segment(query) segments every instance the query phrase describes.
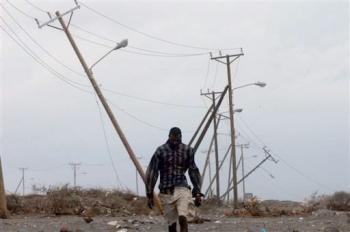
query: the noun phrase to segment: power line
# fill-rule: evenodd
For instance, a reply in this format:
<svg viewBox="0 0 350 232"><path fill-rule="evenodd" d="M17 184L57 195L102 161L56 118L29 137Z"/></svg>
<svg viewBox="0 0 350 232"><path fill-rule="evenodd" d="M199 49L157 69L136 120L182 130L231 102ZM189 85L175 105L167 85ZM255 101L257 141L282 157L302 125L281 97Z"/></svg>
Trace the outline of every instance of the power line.
<svg viewBox="0 0 350 232"><path fill-rule="evenodd" d="M71 83L64 78L63 78L59 75L57 75L57 72L51 68L51 69L47 67L42 63L43 61L39 58L35 56L28 51L27 52L26 48L15 39L0 25L0 28L12 39L30 56L37 62L42 66L53 74L61 80L65 82L73 87L85 92L92 94L91 92L81 88ZM112 105L129 116L130 117L144 124L157 129L164 131L168 131L168 129L163 128L159 127L140 119L123 109L112 103L111 102ZM188 132L194 132L192 131L184 131L185 133ZM27 49L28 49L31 51L28 47ZM22 41L21 41L22 43L24 42ZM47 65L45 62L44 63Z"/></svg>
<svg viewBox="0 0 350 232"><path fill-rule="evenodd" d="M116 168L113 160L111 152L110 147L106 133L105 125L104 124L102 114L99 103L95 94L95 102L96 102L99 113L101 125L104 137L106 148L110 161L112 167L116 178L117 182L123 189L123 184L120 179Z"/></svg>
<svg viewBox="0 0 350 232"><path fill-rule="evenodd" d="M185 54L181 53L172 53L159 51L148 49L141 48L129 45L128 47L136 50L141 51L158 54L159 55L154 55L152 56L167 57L187 57L196 56L209 55L209 53L208 52L200 53L189 53ZM96 37L100 38L109 42L117 43L118 41L102 36L98 34L85 29L81 27L71 23L70 25L73 27L85 32ZM47 13L48 12L44 10L30 2L30 1L27 0L25 1L33 7L43 12ZM151 54L128 51L131 53L142 55L153 55ZM34 18L34 17L27 14L24 14L29 17ZM22 10L21 13L25 13Z"/></svg>
<svg viewBox="0 0 350 232"><path fill-rule="evenodd" d="M115 19L100 12L90 7L84 3L83 4L80 0L80 4L82 5L92 12L110 21L127 29L134 32L142 35L149 38L156 40L173 45L183 47L202 50L208 50L206 51L213 50L234 50L239 48L207 48L189 45L175 42L163 39L153 35L140 31L134 28L120 22Z"/></svg>
<svg viewBox="0 0 350 232"><path fill-rule="evenodd" d="M218 67L218 63L216 63L214 75L214 77L211 88L214 89L217 78Z"/></svg>
<svg viewBox="0 0 350 232"><path fill-rule="evenodd" d="M23 15L27 17L28 18L35 20L35 17L32 16L28 14L19 8L17 7L12 3L8 0L5 1L9 4L15 9Z"/></svg>
<svg viewBox="0 0 350 232"><path fill-rule="evenodd" d="M109 89L103 88L103 90L107 91L114 94L120 95L138 100L151 103L165 105L178 107L199 108L203 108L205 107L192 105L187 105L163 102L152 100L134 96L119 92ZM1 6L6 12L14 21L26 34L34 43L38 46L48 55L63 66L76 74L80 76L85 76L84 74L74 70L59 60L39 44L14 18L3 6ZM74 36L78 38L107 48L113 48L112 46L108 46L108 45L96 42L77 35ZM87 85L71 81L74 83L81 86L85 87L89 87L91 86ZM116 42L116 41L108 39L105 38L105 40ZM33 18L35 18L28 15L27 14L28 17ZM25 12L21 11L19 12L23 13ZM18 8L15 9L19 10ZM92 33L95 35L97 34Z"/></svg>
<svg viewBox="0 0 350 232"><path fill-rule="evenodd" d="M116 108L120 111L132 118L141 123L150 127L163 131L167 131L170 129L163 128L150 123L143 120L139 118L125 110L121 108L109 100L107 98L107 100L112 106Z"/></svg>
<svg viewBox="0 0 350 232"><path fill-rule="evenodd" d="M128 48L131 48L137 50L153 53L170 56L171 57L177 57L196 56L209 55L209 53L208 52L198 53L174 53L159 51L150 49L146 49L128 45ZM71 23L70 25L75 28L91 35L109 42L117 43L118 41L106 37L90 31L81 27Z"/></svg>
<svg viewBox="0 0 350 232"><path fill-rule="evenodd" d="M40 11L44 13L46 13L48 12L44 10L34 4L27 0L24 1L26 2L33 7Z"/></svg>
<svg viewBox="0 0 350 232"><path fill-rule="evenodd" d="M58 63L67 69L76 74L80 76L85 76L84 74L73 69L68 66L54 56L46 49L42 46L26 31L18 22L8 10L2 5L0 5L3 9L11 18L16 24L17 26L21 28L21 29L30 39L32 41L42 50L49 56L53 59Z"/></svg>
<svg viewBox="0 0 350 232"><path fill-rule="evenodd" d="M16 44L28 55L44 68L47 70L62 81L66 83L75 88L87 93L92 94L91 92L81 88L81 87L75 85L81 84L68 79L61 74L59 73L34 53L20 38L9 26L3 19L0 15L0 19L2 19L12 32L17 37L18 41L2 26L0 24L0 27Z"/></svg>
<svg viewBox="0 0 350 232"><path fill-rule="evenodd" d="M292 165L284 159L279 155L278 156L275 152L269 151L274 154L273 155L277 157L287 166L291 169L293 170L301 176L313 183L319 186L327 189L333 191L333 189L328 186L323 184L311 177L307 175ZM239 117L241 120L256 138L262 143L264 147L267 147L259 137L253 132L245 121L243 121L241 117Z"/></svg>
<svg viewBox="0 0 350 232"><path fill-rule="evenodd" d="M109 92L113 94L119 95L130 98L140 101L156 104L164 105L169 106L176 107L193 108L198 108L202 109L207 108L202 106L196 105L189 105L172 103L159 101L154 100L150 99L143 98L127 94L120 92L115 91L110 89L102 88L104 91Z"/></svg>
<svg viewBox="0 0 350 232"><path fill-rule="evenodd" d="M172 106L180 107L197 108L202 108L204 107L193 105L184 105L172 103L162 102L143 98L135 96L133 96L123 93L112 90L111 89L103 88L103 90L107 91L113 94L121 95L127 97L146 102L157 104ZM29 38L47 54L52 58L63 66L75 73L82 76L86 76L85 75L76 71L72 69L61 62L44 48L20 25L6 9L2 6L1 6L10 16L15 22L26 34ZM55 71L57 73L63 78L64 78L78 85L85 87L91 87L88 85L79 83L71 80L67 78ZM9 28L9 25L1 18L5 23ZM50 68L51 70L55 70L51 67ZM14 33L13 29L12 32ZM22 43L24 43L23 40ZM43 61L42 61L42 62L46 63Z"/></svg>
<svg viewBox="0 0 350 232"><path fill-rule="evenodd" d="M205 87L206 87L209 74L210 69L211 59L208 59L208 62L206 71L204 83L202 88L205 89Z"/></svg>
<svg viewBox="0 0 350 232"><path fill-rule="evenodd" d="M0 17L4 22L16 36L17 38L21 43L20 43L15 39L2 27L1 27L10 37L12 39L30 56L43 67L49 71L61 80L74 87L82 91L92 94L91 92L74 85L75 84L79 85L83 85L79 83L71 80L70 80L59 73L50 66L45 62L23 42L20 38L12 29L6 22L3 18ZM111 104L115 107L126 114L130 117L144 124L157 129L164 131L168 131L168 129L163 128L159 127L140 119L139 118L124 110L114 104ZM173 105L181 106L177 104L175 104L153 101L155 104L155 102L163 104ZM144 99L142 100L151 102L150 101L149 99ZM194 131L184 131L185 133L187 132L189 133ZM108 90L106 91L114 92L116 92L112 90ZM185 106L188 107L194 107L192 106ZM71 83L72 81L74 84Z"/></svg>

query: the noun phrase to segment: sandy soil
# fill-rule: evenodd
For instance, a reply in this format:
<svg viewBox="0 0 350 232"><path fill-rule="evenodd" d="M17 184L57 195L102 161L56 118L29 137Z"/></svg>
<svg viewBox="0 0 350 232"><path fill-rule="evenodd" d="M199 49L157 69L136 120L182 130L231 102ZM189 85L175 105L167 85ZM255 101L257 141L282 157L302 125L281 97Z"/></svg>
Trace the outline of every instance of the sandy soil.
<svg viewBox="0 0 350 232"><path fill-rule="evenodd" d="M344 232L350 232L350 214L345 212L339 212L324 210L319 210L310 215L303 217L280 217L258 218L246 217L242 218L234 217L227 217L223 215L205 215L201 217L211 220L200 224L190 224L190 231L217 231L260 232L263 227L269 232L314 232L318 231L333 232L339 231ZM156 232L165 231L167 227L161 216L142 216L120 217L107 217L102 216L94 217L92 223L86 223L82 217L74 216L17 216L4 220L0 220L0 231L7 232L58 232L65 227L71 232L94 231L117 231L121 232L132 231L152 231Z"/></svg>

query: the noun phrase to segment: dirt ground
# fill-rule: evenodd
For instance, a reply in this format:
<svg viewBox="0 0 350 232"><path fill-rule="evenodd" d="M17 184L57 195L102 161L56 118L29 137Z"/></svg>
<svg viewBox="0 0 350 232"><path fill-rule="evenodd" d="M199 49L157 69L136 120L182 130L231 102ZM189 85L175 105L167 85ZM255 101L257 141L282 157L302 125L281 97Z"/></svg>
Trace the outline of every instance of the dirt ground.
<svg viewBox="0 0 350 232"><path fill-rule="evenodd" d="M350 232L350 213L325 210L320 210L304 217L298 216L292 217L288 216L274 217L239 217L225 216L224 214L212 215L201 215L201 217L210 220L200 224L190 224L189 231L211 231L262 232L264 227L269 232L314 232L318 231L333 232L339 231L342 232ZM155 232L166 231L166 224L161 216L138 216L122 217L100 216L94 217L92 223L86 223L81 216L44 216L15 216L10 219L0 220L0 231L7 232L58 232L63 228L68 229L64 231L76 232L89 231L93 232L104 231L128 232L137 231L153 231Z"/></svg>

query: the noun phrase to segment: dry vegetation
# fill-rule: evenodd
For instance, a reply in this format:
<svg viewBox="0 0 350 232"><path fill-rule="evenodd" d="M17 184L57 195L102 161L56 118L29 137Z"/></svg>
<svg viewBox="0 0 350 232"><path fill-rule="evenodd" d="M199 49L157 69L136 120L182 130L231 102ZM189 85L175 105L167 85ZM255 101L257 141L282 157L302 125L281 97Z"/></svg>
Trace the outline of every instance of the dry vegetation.
<svg viewBox="0 0 350 232"><path fill-rule="evenodd" d="M99 215L116 216L147 215L151 212L146 206L146 198L136 196L131 192L114 190L70 188L66 184L65 186L46 189L42 194L35 194L22 197L15 195L11 195L7 196L8 209L13 214L33 214L68 215L95 216ZM320 209L325 209L341 211L350 211L350 192L337 192L330 196L319 196L315 193L307 200L303 203L288 201L279 201L271 200L261 201L255 197L244 202L240 202L240 209L233 211L228 209L225 216L251 216L255 217L268 216L292 216L309 214ZM200 210L205 213L210 212L217 208L215 199L205 199Z"/></svg>
<svg viewBox="0 0 350 232"><path fill-rule="evenodd" d="M9 211L13 214L43 214L66 215L85 215L87 214L91 216L100 215L123 216L128 216L134 214L148 214L149 210L146 206L146 199L143 197L137 197L132 193L127 191L94 189L69 188L67 184L61 187L54 187L49 189L43 194L34 194L23 197L16 195L11 195L7 196L7 202Z"/></svg>

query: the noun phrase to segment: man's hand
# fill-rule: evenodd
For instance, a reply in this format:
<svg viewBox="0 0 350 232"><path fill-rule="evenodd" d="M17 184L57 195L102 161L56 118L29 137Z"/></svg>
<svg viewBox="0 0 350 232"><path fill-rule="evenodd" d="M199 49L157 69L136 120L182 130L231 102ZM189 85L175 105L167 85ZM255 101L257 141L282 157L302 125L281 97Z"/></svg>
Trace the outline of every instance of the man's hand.
<svg viewBox="0 0 350 232"><path fill-rule="evenodd" d="M201 204L202 199L200 198L204 195L200 193L199 193L195 195L195 198L194 203L196 207L199 207Z"/></svg>
<svg viewBox="0 0 350 232"><path fill-rule="evenodd" d="M151 209L153 209L154 205L153 194L147 194L148 202L147 201L147 206Z"/></svg>

